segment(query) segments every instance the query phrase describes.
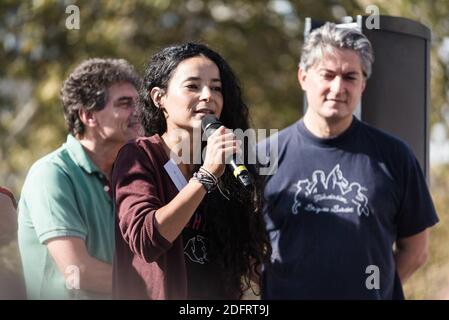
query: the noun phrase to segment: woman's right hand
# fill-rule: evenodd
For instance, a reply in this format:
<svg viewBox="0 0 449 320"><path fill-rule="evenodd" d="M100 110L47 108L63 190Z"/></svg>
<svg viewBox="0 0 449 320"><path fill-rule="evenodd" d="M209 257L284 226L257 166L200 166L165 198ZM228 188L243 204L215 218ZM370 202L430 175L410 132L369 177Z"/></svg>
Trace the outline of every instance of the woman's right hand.
<svg viewBox="0 0 449 320"><path fill-rule="evenodd" d="M240 141L237 140L234 134L231 130L227 129L223 126L221 126L208 138L207 142L206 153L203 165L204 168L213 174L218 178L221 177L224 172L225 168L226 160L229 160L233 154L240 153Z"/></svg>

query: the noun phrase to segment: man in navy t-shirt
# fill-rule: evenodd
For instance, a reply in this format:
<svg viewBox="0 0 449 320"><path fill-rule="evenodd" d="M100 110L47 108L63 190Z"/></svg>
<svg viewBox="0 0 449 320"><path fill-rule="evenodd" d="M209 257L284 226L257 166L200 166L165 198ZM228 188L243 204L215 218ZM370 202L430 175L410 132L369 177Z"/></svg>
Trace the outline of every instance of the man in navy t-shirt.
<svg viewBox="0 0 449 320"><path fill-rule="evenodd" d="M353 115L371 72L373 53L369 40L357 30L339 27L334 24L328 23L310 34L304 45L298 75L299 83L307 96L308 110L302 119L259 145L259 152L270 149L269 144L278 143L278 166L276 174L267 176L265 218L273 250L270 263L265 266L263 277L263 298L268 299L403 299L402 285L425 261L427 256L428 228L439 222L421 169L413 153L405 143L356 119Z"/></svg>

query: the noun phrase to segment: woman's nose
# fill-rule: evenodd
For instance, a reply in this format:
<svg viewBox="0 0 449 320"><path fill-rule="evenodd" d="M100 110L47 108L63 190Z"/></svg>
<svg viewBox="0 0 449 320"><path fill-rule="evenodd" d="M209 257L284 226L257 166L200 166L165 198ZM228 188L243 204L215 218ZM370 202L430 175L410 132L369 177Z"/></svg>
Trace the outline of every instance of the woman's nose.
<svg viewBox="0 0 449 320"><path fill-rule="evenodd" d="M211 97L211 91L209 87L208 86L204 86L201 91L200 100L202 100L209 101Z"/></svg>

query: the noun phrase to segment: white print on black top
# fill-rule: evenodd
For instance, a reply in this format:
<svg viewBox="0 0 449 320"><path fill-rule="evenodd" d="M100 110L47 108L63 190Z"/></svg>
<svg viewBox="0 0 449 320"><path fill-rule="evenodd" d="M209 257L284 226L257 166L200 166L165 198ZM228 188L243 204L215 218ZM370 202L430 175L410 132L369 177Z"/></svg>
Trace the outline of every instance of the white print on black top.
<svg viewBox="0 0 449 320"><path fill-rule="evenodd" d="M193 262L201 264L203 264L208 261L207 256L206 246L205 239L203 236L197 235L197 236L190 238L187 242L184 248L184 252L187 257Z"/></svg>
<svg viewBox="0 0 449 320"><path fill-rule="evenodd" d="M185 228L186 228L197 231L205 232L206 227L206 223L203 220L203 219L202 215L197 212L195 212L195 213L189 221Z"/></svg>
<svg viewBox="0 0 449 320"><path fill-rule="evenodd" d="M355 207L358 215L362 215L369 216L368 199L364 193L368 189L355 182L349 182L344 176L338 163L332 170L327 177L324 171L318 169L312 173L311 179L299 180L296 185L297 189L292 210L292 214L298 214L298 209L302 206L305 211L317 214L322 212L327 213L354 213Z"/></svg>

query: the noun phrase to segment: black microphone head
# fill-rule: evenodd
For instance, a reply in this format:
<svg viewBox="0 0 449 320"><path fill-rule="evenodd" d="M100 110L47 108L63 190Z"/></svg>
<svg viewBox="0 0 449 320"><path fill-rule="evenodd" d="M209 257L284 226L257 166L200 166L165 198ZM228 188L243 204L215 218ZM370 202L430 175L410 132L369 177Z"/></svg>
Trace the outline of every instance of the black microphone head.
<svg viewBox="0 0 449 320"><path fill-rule="evenodd" d="M205 131L211 128L216 129L220 127L221 125L221 123L218 118L217 119L214 115L208 114L210 115L207 115L202 119L201 126L204 131Z"/></svg>

